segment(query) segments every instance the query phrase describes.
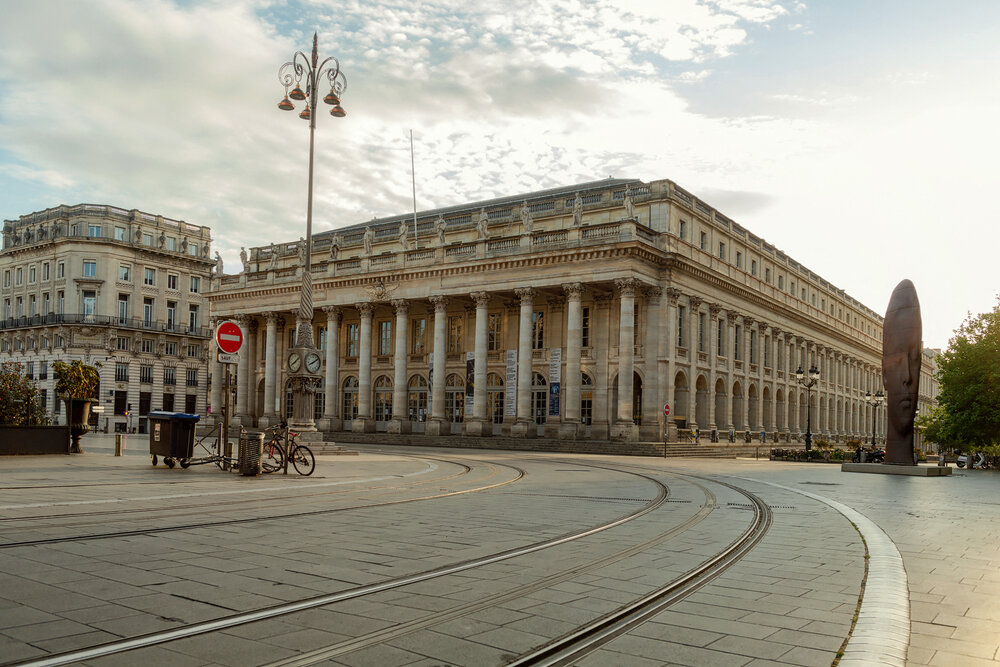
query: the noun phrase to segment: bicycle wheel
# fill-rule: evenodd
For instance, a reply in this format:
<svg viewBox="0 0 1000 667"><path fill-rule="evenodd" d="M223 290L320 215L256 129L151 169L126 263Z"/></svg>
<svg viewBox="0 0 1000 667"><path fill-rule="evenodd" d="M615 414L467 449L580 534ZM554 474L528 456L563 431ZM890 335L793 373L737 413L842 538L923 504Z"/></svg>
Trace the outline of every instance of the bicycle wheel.
<svg viewBox="0 0 1000 667"><path fill-rule="evenodd" d="M263 473L272 473L281 470L284 464L284 461L280 446L274 439L264 445L261 463Z"/></svg>
<svg viewBox="0 0 1000 667"><path fill-rule="evenodd" d="M315 461L313 453L305 445L299 445L292 448L291 457L291 462L298 473L303 476L307 476L311 475L315 468Z"/></svg>

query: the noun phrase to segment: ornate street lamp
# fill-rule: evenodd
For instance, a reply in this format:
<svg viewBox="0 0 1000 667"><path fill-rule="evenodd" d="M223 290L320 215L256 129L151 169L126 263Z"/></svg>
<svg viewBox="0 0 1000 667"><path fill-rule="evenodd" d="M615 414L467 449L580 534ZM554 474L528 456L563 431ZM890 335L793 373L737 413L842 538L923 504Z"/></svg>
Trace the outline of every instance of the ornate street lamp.
<svg viewBox="0 0 1000 667"><path fill-rule="evenodd" d="M885 404L886 399L882 391L878 391L873 395L869 390L865 396L865 402L872 407L872 441L871 443L874 449L876 446L876 418L878 407Z"/></svg>
<svg viewBox="0 0 1000 667"><path fill-rule="evenodd" d="M797 381L807 389L807 428L805 438L805 447L806 451L810 451L812 442L811 425L811 388L819 382L820 372L813 364L808 373L807 379L800 365L795 374Z"/></svg>
<svg viewBox="0 0 1000 667"><path fill-rule="evenodd" d="M313 401L317 385L321 361L316 351L312 325L313 309L311 273L314 138L320 84L329 84L330 90L321 100L332 107L330 115L342 119L346 114L340 104L341 96L346 89L346 79L336 58L329 57L320 62L318 54L318 35L314 33L311 58L300 51L295 53L292 60L279 67L278 77L286 95L277 105L280 110L291 111L296 107L291 100L306 101L305 108L297 115L310 123L306 233L301 271L302 281L299 310L296 316L296 333L295 346L289 351L286 361L293 387L294 405L294 425L301 430L315 430Z"/></svg>

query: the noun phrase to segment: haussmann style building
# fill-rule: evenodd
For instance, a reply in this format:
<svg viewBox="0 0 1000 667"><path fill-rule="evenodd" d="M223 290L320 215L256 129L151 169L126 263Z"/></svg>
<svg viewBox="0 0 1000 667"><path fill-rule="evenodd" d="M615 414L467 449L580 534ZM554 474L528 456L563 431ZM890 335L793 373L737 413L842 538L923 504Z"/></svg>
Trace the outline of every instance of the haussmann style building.
<svg viewBox="0 0 1000 667"><path fill-rule="evenodd" d="M214 321L235 320L243 329L246 345L237 365L235 417L245 426L268 426L293 414L293 380L304 372L294 346L303 270L311 271L314 333L320 358L312 358L312 415L319 430L565 439L599 442L731 439L776 442L801 441L808 424L815 438L870 441L873 422L881 438L884 407L875 418L864 395L881 390L882 317L673 182L612 179L421 212L380 219L314 235L308 270L299 242L251 248L239 273L220 277L208 295ZM212 360L211 404L220 404L222 367ZM818 370L818 383L807 389L795 377L796 369Z"/></svg>
<svg viewBox="0 0 1000 667"><path fill-rule="evenodd" d="M18 361L37 384L46 412L55 423L65 423L64 409L54 390L53 361L101 363L98 397L104 413L92 415L92 426L103 429L146 431L146 413L160 409L204 413L207 408L208 364L211 335L206 295L215 261L210 259L211 229L138 211L103 205L59 206L5 221L0 256L0 361Z"/></svg>

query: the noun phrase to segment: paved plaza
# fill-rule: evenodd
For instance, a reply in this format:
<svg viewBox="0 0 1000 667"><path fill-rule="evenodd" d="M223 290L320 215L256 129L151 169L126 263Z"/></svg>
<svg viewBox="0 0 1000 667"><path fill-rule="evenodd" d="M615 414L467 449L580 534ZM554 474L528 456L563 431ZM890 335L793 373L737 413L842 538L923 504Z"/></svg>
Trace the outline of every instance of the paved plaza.
<svg viewBox="0 0 1000 667"><path fill-rule="evenodd" d="M840 473L839 466L744 459L661 459L438 448L360 447L360 456L318 456L314 476L240 477L207 464L184 470L150 466L145 436L131 436L123 457L115 457L113 436L89 434L83 455L0 458L0 664L191 665L335 664L340 665L476 665L533 664L532 652L669 585L727 548L753 524L755 498L768 507L767 524L752 547L719 572L643 621L605 640L573 665L827 665L834 664L983 665L1000 663L1000 498L1000 476L990 471L956 471L951 477L923 478Z"/></svg>

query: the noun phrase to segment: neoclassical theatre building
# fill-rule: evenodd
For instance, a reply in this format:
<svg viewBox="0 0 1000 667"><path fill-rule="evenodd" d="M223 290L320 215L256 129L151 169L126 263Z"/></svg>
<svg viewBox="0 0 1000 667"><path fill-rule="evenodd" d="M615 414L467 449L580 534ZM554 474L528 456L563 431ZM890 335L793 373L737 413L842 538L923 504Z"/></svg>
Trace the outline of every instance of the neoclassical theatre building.
<svg viewBox="0 0 1000 667"><path fill-rule="evenodd" d="M381 219L314 235L311 259L315 338L321 351L314 414L319 430L612 440L653 440L745 436L795 442L806 433L808 399L811 432L837 443L883 431L884 407L875 418L864 394L881 389L881 316L671 181L607 180ZM238 362L235 414L244 425L267 426L292 413L293 392L288 368L304 267L304 244L294 242L249 249L239 275L224 275L209 294L213 318L237 320L248 343ZM817 368L819 381L809 390L797 381L795 370ZM220 365L213 361L211 403L218 406L222 390Z"/></svg>

